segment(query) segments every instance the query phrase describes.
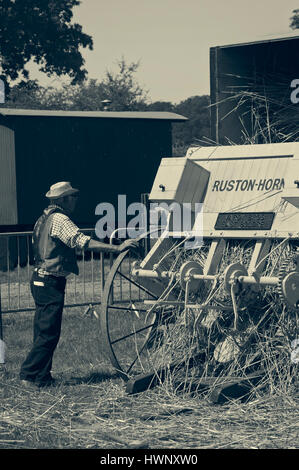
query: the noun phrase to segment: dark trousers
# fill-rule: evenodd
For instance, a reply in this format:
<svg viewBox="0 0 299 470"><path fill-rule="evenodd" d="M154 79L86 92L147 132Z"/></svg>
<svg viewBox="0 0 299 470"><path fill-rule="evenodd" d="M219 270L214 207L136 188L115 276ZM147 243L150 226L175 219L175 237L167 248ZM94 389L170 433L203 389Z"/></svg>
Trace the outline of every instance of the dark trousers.
<svg viewBox="0 0 299 470"><path fill-rule="evenodd" d="M33 346L27 357L21 367L20 374L20 378L42 384L47 383L51 378L51 371L53 355L60 337L62 316L66 281L64 277L45 276L41 276L36 272L33 273L30 285L36 308L34 320L33 337Z"/></svg>

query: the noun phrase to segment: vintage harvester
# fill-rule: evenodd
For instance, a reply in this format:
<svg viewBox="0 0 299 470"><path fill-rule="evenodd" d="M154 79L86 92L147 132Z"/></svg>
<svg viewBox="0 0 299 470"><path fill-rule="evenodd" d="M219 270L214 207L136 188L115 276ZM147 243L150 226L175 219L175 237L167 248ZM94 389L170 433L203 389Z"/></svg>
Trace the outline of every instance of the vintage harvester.
<svg viewBox="0 0 299 470"><path fill-rule="evenodd" d="M167 225L157 239L152 226L150 250L141 257L124 252L114 262L105 286L102 305L101 327L112 364L131 386L131 392L137 391L165 376L165 372L182 369L182 363L197 378L197 383L208 384L210 378L225 376L244 378L256 377L267 368L271 368L280 354L285 367L289 368L291 347L298 335L299 287L299 184L299 143L190 148L184 158L162 158L149 198L156 206L163 202L170 208L172 202L191 208L192 230L187 230L183 223L179 233L177 214L175 219L173 210L168 213Z"/></svg>

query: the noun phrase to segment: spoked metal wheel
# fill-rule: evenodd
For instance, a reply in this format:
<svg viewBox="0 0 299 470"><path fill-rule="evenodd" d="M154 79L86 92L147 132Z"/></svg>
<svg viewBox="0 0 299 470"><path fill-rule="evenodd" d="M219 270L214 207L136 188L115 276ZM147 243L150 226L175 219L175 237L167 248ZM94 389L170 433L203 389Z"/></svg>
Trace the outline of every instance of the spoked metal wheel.
<svg viewBox="0 0 299 470"><path fill-rule="evenodd" d="M112 364L123 378L127 380L138 374L152 372L173 362L177 362L184 358L186 348L190 339L189 329L185 327L189 321L185 306L185 291L180 282L175 276L165 280L142 279L134 276L134 262L138 263L143 259L128 252L124 252L115 260L105 284L102 303L101 328L106 351ZM167 258L167 262L176 264L176 273L185 267L185 254L181 252L172 259Z"/></svg>
<svg viewBox="0 0 299 470"><path fill-rule="evenodd" d="M136 374L145 372L152 367L149 351L149 346L153 335L155 335L157 323L157 312L151 307L151 303L145 303L146 300L156 300L157 296L149 289L140 284L131 274L133 262L140 260L137 255L133 255L129 252L125 251L115 260L105 284L102 303L101 328L107 353L112 364L125 380Z"/></svg>

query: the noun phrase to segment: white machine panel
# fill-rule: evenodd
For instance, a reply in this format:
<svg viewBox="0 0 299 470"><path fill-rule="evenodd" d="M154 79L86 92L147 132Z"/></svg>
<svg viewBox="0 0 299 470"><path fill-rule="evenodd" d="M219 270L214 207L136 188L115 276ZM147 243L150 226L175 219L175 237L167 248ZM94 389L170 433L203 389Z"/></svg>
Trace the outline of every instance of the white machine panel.
<svg viewBox="0 0 299 470"><path fill-rule="evenodd" d="M151 201L170 201L198 203L203 202L203 236L214 237L251 238L279 238L284 237L299 238L299 142L255 145L190 148L185 158L166 158L162 159L150 196Z"/></svg>
<svg viewBox="0 0 299 470"><path fill-rule="evenodd" d="M171 201L181 203L185 202L186 203L202 202L209 178L210 173L199 164L184 157L178 158L163 158L155 178L149 199L153 201Z"/></svg>

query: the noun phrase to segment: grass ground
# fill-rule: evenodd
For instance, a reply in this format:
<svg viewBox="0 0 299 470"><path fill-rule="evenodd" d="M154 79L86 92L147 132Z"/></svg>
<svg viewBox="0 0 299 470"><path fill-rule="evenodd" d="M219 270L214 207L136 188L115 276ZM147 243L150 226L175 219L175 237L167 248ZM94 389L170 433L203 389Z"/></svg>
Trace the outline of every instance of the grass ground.
<svg viewBox="0 0 299 470"><path fill-rule="evenodd" d="M32 313L7 314L3 316L4 337L7 345L6 364L7 372L0 377L0 449L129 449L133 440L143 440L150 449L293 449L299 448L299 396L296 390L283 391L277 390L257 392L247 404L237 400L221 405L212 405L205 395L192 396L187 393L176 394L169 383L137 395L126 395L124 382L116 375L105 355L101 341L101 333L95 316L82 317L82 308L65 309L60 342L53 360L53 376L59 380L59 385L55 388L31 392L20 387L18 376L20 365L31 344L32 332Z"/></svg>

